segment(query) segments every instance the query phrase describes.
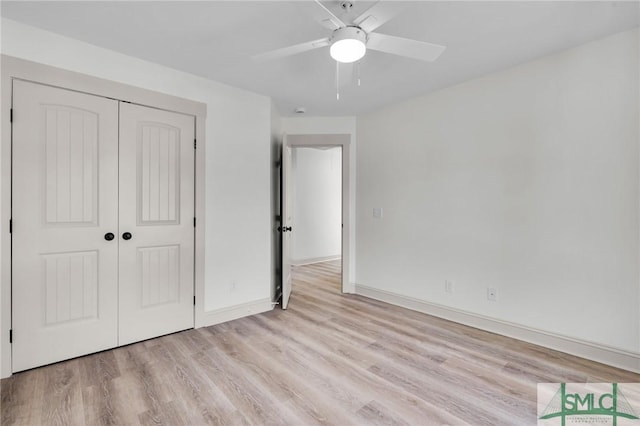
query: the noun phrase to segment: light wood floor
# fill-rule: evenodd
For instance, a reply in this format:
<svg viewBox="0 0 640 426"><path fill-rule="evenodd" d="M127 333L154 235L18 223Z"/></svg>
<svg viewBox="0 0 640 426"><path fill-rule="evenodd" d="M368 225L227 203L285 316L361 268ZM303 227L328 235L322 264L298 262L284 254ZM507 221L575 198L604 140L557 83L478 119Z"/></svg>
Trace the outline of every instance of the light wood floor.
<svg viewBox="0 0 640 426"><path fill-rule="evenodd" d="M2 381L1 402L2 425L81 424L275 424L310 425L316 424L477 425L536 425L536 383L541 382L640 382L638 375L357 296L339 294L339 261L295 268L294 289L288 311L277 310L215 326L183 332L17 374Z"/></svg>

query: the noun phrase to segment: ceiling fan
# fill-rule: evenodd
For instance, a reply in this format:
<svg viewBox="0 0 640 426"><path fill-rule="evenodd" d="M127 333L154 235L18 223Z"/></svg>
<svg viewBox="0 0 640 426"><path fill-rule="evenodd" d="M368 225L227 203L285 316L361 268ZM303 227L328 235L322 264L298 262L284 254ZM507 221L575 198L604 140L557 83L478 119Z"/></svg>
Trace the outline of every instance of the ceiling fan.
<svg viewBox="0 0 640 426"><path fill-rule="evenodd" d="M327 13L328 17L320 23L333 31L331 35L327 37L282 48L253 56L255 60L264 61L277 59L324 47L330 46L330 56L339 63L352 63L361 59L369 49L430 62L436 60L445 49L445 46L416 40L377 33L373 31L395 16L396 6L389 2L379 1L366 11L357 17L349 24L345 23L318 0L313 0ZM349 1L340 1L340 6L347 12L353 7L353 3Z"/></svg>

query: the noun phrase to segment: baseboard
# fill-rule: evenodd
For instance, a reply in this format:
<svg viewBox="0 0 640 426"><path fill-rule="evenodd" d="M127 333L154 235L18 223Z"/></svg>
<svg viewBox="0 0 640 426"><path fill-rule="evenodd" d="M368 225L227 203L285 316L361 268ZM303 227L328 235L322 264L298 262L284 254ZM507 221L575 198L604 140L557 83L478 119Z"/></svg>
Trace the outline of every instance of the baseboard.
<svg viewBox="0 0 640 426"><path fill-rule="evenodd" d="M633 372L640 373L640 353L633 352L557 334L513 323L492 318L402 295L362 285L356 284L354 293L367 297L427 314L476 328L513 338L531 343Z"/></svg>
<svg viewBox="0 0 640 426"><path fill-rule="evenodd" d="M292 259L291 262L292 265L297 266L305 265L324 262L342 259L340 254L337 255L329 256L312 258L304 259Z"/></svg>
<svg viewBox="0 0 640 426"><path fill-rule="evenodd" d="M257 300L216 310L206 312L202 315L198 324L196 324L196 328L204 327L222 323L248 316L257 314L272 310L274 305L269 298Z"/></svg>

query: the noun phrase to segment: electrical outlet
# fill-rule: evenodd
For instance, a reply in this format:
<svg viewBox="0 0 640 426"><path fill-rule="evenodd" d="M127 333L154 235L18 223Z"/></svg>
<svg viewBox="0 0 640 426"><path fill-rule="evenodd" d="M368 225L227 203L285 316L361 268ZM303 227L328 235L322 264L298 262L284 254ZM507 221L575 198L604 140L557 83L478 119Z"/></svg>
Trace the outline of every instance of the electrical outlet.
<svg viewBox="0 0 640 426"><path fill-rule="evenodd" d="M444 284L444 288L446 293L453 293L454 289L454 285L453 281L449 280L445 280Z"/></svg>
<svg viewBox="0 0 640 426"><path fill-rule="evenodd" d="M497 290L494 288L487 288L487 300L495 302L496 300L497 302Z"/></svg>
<svg viewBox="0 0 640 426"><path fill-rule="evenodd" d="M230 284L230 289L231 291L235 291L237 285L235 281L231 281Z"/></svg>

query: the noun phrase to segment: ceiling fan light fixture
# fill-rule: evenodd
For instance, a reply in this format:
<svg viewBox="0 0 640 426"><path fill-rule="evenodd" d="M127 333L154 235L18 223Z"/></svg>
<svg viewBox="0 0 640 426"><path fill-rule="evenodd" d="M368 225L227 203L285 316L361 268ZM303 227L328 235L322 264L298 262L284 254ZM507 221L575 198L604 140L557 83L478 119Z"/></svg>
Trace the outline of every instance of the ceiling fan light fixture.
<svg viewBox="0 0 640 426"><path fill-rule="evenodd" d="M330 53L331 57L335 60L342 63L351 63L359 60L366 54L366 33L360 28L353 26L347 26L334 31L330 41L331 42Z"/></svg>

